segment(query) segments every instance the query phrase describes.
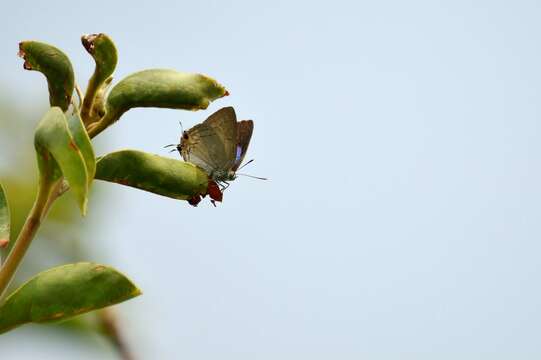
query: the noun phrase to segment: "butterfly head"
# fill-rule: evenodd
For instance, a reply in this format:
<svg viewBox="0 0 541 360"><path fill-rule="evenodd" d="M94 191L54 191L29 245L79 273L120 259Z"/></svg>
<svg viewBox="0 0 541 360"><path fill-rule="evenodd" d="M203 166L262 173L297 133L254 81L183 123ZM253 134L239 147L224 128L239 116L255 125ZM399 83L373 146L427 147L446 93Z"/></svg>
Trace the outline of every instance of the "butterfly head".
<svg viewBox="0 0 541 360"><path fill-rule="evenodd" d="M189 135L187 131L183 131L182 138L181 136L180 142L181 143L177 144L176 148L179 153L182 154L182 151L184 147L184 143L189 139Z"/></svg>

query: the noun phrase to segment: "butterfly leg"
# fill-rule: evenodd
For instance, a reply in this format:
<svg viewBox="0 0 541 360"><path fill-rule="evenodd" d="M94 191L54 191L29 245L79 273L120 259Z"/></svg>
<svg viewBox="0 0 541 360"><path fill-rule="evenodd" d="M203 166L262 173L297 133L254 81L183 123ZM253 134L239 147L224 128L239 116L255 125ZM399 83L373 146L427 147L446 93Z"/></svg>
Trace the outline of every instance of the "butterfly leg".
<svg viewBox="0 0 541 360"><path fill-rule="evenodd" d="M227 187L225 182L223 181L216 181L216 183L220 186L220 190L223 192ZM227 185L229 185L228 183Z"/></svg>
<svg viewBox="0 0 541 360"><path fill-rule="evenodd" d="M231 184L225 181L223 181L222 183L223 189L222 187L222 192L225 191L229 186Z"/></svg>

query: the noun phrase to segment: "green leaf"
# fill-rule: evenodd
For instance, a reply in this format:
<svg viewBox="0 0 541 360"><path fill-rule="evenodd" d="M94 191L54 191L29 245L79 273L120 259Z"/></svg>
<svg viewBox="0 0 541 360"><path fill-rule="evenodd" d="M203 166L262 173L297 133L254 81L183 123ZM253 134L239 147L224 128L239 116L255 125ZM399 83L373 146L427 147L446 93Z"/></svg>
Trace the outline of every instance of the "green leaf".
<svg viewBox="0 0 541 360"><path fill-rule="evenodd" d="M19 56L25 60L23 67L28 70L35 70L44 74L47 79L51 106L57 106L65 111L68 109L74 89L74 77L72 65L68 57L59 49L51 45L35 41L24 41L19 44Z"/></svg>
<svg viewBox="0 0 541 360"><path fill-rule="evenodd" d="M89 137L86 131L80 116L79 117L79 112L76 107L69 115L67 121L69 130L75 142L83 157L87 171L88 183L89 188L93 180L96 169L96 163L95 154Z"/></svg>
<svg viewBox="0 0 541 360"><path fill-rule="evenodd" d="M96 64L94 72L89 81L82 107L81 115L85 123L91 123L98 120L104 114L103 103L104 103L103 94L107 86L112 80L111 76L115 70L118 59L117 51L112 39L105 34L92 34L81 36L82 43L85 48L94 59Z"/></svg>
<svg viewBox="0 0 541 360"><path fill-rule="evenodd" d="M85 159L78 145L70 132L67 120L61 109L57 107L53 107L47 112L38 125L35 134L35 147L37 152L41 181L51 181L63 175L68 182L83 215L85 214L88 194L88 186L91 179L85 163ZM77 140L82 142L85 153L89 151L81 134L77 133L77 126L74 120L71 125L75 130Z"/></svg>
<svg viewBox="0 0 541 360"><path fill-rule="evenodd" d="M141 294L140 290L126 277L111 267L87 262L83 262L56 267L40 273L21 286L10 295L0 307L0 334L26 323L41 323L64 320L77 315L125 301Z"/></svg>
<svg viewBox="0 0 541 360"><path fill-rule="evenodd" d="M81 40L83 45L89 54L94 58L96 65L95 71L93 76L95 81L99 84L101 84L112 75L116 67L118 59L117 50L111 38L105 34L102 33L98 34L82 35Z"/></svg>
<svg viewBox="0 0 541 360"><path fill-rule="evenodd" d="M212 78L199 74L184 73L168 69L152 69L135 73L125 78L113 87L107 98L106 105L106 114L100 122L93 124L89 127L89 133L92 138L121 117L122 114L133 108L140 107L151 107L194 110L206 109L210 102L229 94L225 88Z"/></svg>
<svg viewBox="0 0 541 360"><path fill-rule="evenodd" d="M194 110L206 109L211 101L222 97L228 94L225 88L212 78L199 74L184 73L169 69L150 69L131 74L118 83L111 91L107 99L107 110L117 114L121 114L134 107L153 107Z"/></svg>
<svg viewBox="0 0 541 360"><path fill-rule="evenodd" d="M133 187L175 199L186 200L192 198L193 196L206 193L208 185L208 175L201 169L190 163L133 150L124 150L111 153L99 159L97 163L96 179L112 182Z"/></svg>
<svg viewBox="0 0 541 360"><path fill-rule="evenodd" d="M4 189L0 183L0 249L6 249L10 239L10 214L9 207L6 195ZM0 251L0 266L2 263L3 256L5 253Z"/></svg>

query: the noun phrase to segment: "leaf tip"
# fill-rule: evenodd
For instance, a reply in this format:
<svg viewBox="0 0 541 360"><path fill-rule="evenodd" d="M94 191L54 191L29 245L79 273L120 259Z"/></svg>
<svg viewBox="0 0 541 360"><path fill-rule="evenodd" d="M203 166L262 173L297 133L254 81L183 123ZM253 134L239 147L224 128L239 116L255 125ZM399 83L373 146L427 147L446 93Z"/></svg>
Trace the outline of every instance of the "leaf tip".
<svg viewBox="0 0 541 360"><path fill-rule="evenodd" d="M202 200L201 195L197 194L187 200L190 205L194 207L198 207L197 206L201 200Z"/></svg>
<svg viewBox="0 0 541 360"><path fill-rule="evenodd" d="M1 238L3 239L0 239L0 248L6 248L9 242L9 240L5 238Z"/></svg>
<svg viewBox="0 0 541 360"><path fill-rule="evenodd" d="M81 41L83 46L88 53L93 54L94 54L95 48L95 40L99 34L89 34L87 35L82 35L81 37Z"/></svg>
<svg viewBox="0 0 541 360"><path fill-rule="evenodd" d="M81 214L83 217L86 216L87 210L87 205L88 199L86 197L81 201L79 201L79 206Z"/></svg>
<svg viewBox="0 0 541 360"><path fill-rule="evenodd" d="M17 53L17 56L24 60L23 67L26 70L32 70L32 67L27 59L26 53L23 47L24 47L25 42L19 42L19 49Z"/></svg>

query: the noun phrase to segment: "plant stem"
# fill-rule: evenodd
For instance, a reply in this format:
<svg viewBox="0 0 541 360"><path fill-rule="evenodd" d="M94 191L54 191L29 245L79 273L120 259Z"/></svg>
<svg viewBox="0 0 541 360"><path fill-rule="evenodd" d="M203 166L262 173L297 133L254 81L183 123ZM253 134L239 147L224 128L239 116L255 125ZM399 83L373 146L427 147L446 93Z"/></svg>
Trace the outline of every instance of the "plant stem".
<svg viewBox="0 0 541 360"><path fill-rule="evenodd" d="M98 135L100 133L117 120L118 120L118 116L109 111L108 111L103 118L97 122L91 124L87 127L87 131L89 136L91 139Z"/></svg>
<svg viewBox="0 0 541 360"><path fill-rule="evenodd" d="M64 182L63 178L60 179L60 180L56 182L54 186L52 186L52 190L49 197L48 197L44 212L43 211L42 219L43 221L44 216L46 216L50 208L54 202L55 201L66 192L70 189L68 184Z"/></svg>
<svg viewBox="0 0 541 360"><path fill-rule="evenodd" d="M122 360L132 360L134 359L126 342L123 336L122 336L118 322L114 312L111 308L104 308L99 311L98 315L101 326L105 336L109 339Z"/></svg>
<svg viewBox="0 0 541 360"><path fill-rule="evenodd" d="M94 73L89 80L87 88L83 101L80 114L84 124L87 126L91 123L90 115L98 89L100 84L96 80L96 74Z"/></svg>
<svg viewBox="0 0 541 360"><path fill-rule="evenodd" d="M81 89L77 83L75 83L75 89L78 97L79 103L79 107L81 107L83 102L83 95Z"/></svg>
<svg viewBox="0 0 541 360"><path fill-rule="evenodd" d="M13 247L0 270L0 298L1 300L24 256L42 221L50 205L49 200L54 183L50 182L46 177L41 178L36 199L32 208L21 230Z"/></svg>

